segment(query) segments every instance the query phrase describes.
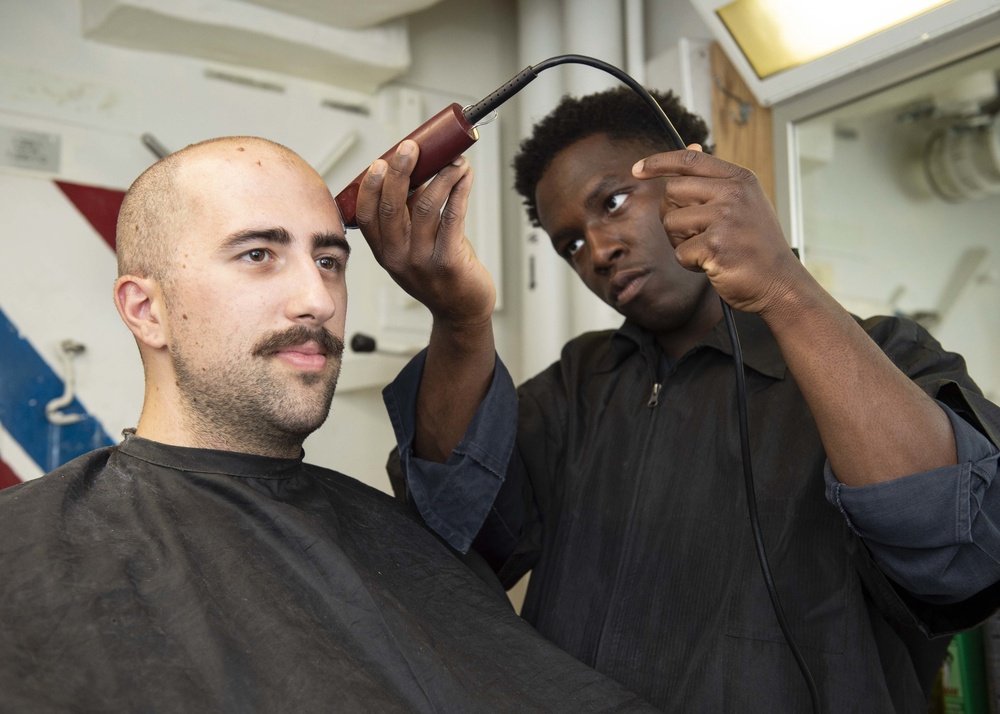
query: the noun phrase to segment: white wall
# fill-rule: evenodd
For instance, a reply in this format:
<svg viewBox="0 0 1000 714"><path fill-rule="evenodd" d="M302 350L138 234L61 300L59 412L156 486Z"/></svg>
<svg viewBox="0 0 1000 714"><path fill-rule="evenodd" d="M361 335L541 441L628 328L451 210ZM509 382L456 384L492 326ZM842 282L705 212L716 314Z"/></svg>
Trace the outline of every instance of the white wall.
<svg viewBox="0 0 1000 714"><path fill-rule="evenodd" d="M646 44L648 57L656 57L675 48L679 40L683 38L705 40L713 40L711 31L688 0L647 0L645 4L646 26Z"/></svg>

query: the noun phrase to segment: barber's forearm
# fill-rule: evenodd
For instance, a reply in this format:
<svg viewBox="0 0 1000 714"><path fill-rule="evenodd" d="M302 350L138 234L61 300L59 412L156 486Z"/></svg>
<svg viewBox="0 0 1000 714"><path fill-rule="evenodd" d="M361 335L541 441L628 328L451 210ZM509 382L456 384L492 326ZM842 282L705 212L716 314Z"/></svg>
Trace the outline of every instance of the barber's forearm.
<svg viewBox="0 0 1000 714"><path fill-rule="evenodd" d="M773 331L786 361L812 411L834 473L846 485L859 486L893 479L957 463L955 441L949 420L933 399L896 367L853 318L816 283L786 296L782 302L763 316Z"/></svg>
<svg viewBox="0 0 1000 714"><path fill-rule="evenodd" d="M456 325L443 320L435 320L417 398L413 451L418 458L444 463L462 438L480 403L488 391L493 375L495 360L495 346L491 319L487 317L484 321L474 324Z"/></svg>

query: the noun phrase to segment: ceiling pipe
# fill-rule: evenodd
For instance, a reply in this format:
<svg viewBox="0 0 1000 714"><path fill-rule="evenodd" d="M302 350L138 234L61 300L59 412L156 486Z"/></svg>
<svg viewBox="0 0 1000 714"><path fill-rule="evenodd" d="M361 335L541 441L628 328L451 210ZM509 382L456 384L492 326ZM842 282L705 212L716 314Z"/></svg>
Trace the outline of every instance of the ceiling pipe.
<svg viewBox="0 0 1000 714"><path fill-rule="evenodd" d="M521 371L524 376L534 375L559 358L563 344L573 336L569 298L570 281L575 279L568 267L553 249L546 232L530 225L521 209L521 322ZM560 0L518 0L519 66L532 66L543 60L563 53L562 10ZM555 108L565 90L565 68L558 67L546 73L544 78L525 87L518 95L519 137L527 137L538 120Z"/></svg>
<svg viewBox="0 0 1000 714"><path fill-rule="evenodd" d="M618 67L624 67L624 13L621 3L602 0L563 0L565 52L591 56ZM573 336L588 331L617 328L623 322L623 317L589 290L582 281L574 277L571 282L570 296ZM568 67L567 88L572 95L581 96L622 85L611 75L588 66L572 65Z"/></svg>
<svg viewBox="0 0 1000 714"><path fill-rule="evenodd" d="M646 87L645 29L643 0L624 0L625 18L625 51L626 57L625 72L642 85Z"/></svg>

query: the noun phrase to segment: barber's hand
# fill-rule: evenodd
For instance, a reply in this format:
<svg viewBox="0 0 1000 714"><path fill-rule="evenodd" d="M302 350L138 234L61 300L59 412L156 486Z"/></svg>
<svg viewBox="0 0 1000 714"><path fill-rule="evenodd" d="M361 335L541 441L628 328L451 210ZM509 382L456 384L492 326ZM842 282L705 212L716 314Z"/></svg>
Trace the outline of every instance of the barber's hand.
<svg viewBox="0 0 1000 714"><path fill-rule="evenodd" d="M818 286L792 252L784 236L774 209L751 171L702 152L695 143L685 151L673 151L650 156L632 168L636 177L646 179L666 177L660 208L663 225L679 262L687 269L705 272L722 298L734 308L767 316L779 312L792 301Z"/></svg>
<svg viewBox="0 0 1000 714"><path fill-rule="evenodd" d="M464 223L473 177L469 163L461 157L408 197L410 176L416 164L419 147L414 141L403 141L388 161L376 160L360 184L356 219L376 258L402 288L430 310L434 319L417 399L413 451L419 458L444 463L461 439L491 381L496 359L491 317L496 298L495 285L464 234Z"/></svg>
<svg viewBox="0 0 1000 714"><path fill-rule="evenodd" d="M415 141L403 141L388 162L381 159L374 162L360 185L357 207L357 222L379 263L404 290L427 307L438 322L442 321L458 327L481 324L489 320L495 305L496 291L490 274L478 259L471 244L464 233L464 224L473 177L468 161L462 156L409 196L409 176L416 164L419 148Z"/></svg>

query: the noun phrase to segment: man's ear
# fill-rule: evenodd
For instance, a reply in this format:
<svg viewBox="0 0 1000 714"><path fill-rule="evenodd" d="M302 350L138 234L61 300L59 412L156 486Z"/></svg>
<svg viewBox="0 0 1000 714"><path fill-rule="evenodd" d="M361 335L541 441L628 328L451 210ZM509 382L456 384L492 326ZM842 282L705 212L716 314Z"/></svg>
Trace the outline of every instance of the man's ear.
<svg viewBox="0 0 1000 714"><path fill-rule="evenodd" d="M156 350L167 345L167 338L162 295L158 283L154 278L123 275L116 280L114 287L114 301L121 318L140 344Z"/></svg>

